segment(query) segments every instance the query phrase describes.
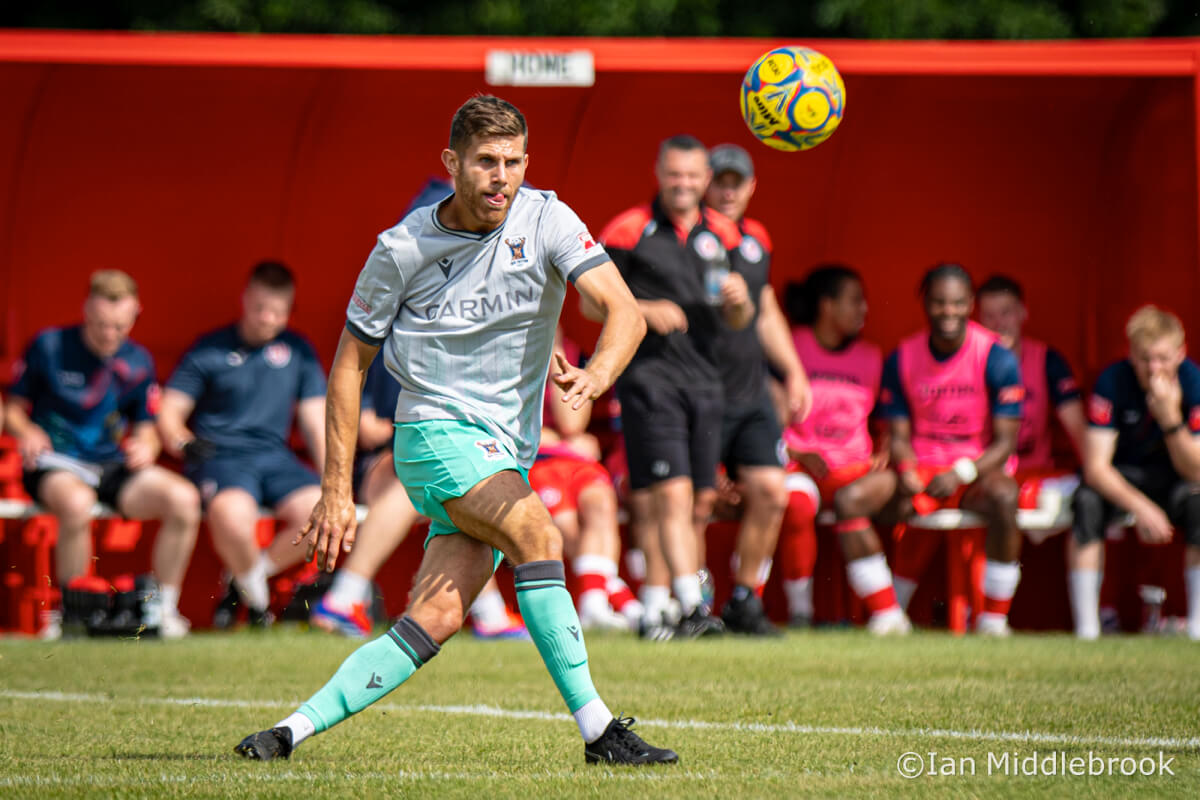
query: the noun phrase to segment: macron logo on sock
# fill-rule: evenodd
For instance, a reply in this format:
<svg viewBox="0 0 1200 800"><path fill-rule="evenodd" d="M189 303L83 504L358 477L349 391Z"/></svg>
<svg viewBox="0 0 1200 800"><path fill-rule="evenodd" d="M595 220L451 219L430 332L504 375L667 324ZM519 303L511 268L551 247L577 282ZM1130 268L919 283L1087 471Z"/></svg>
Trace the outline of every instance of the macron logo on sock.
<svg viewBox="0 0 1200 800"><path fill-rule="evenodd" d="M382 684L378 675L373 671L372 674L365 688L370 689L377 688L381 688Z"/></svg>

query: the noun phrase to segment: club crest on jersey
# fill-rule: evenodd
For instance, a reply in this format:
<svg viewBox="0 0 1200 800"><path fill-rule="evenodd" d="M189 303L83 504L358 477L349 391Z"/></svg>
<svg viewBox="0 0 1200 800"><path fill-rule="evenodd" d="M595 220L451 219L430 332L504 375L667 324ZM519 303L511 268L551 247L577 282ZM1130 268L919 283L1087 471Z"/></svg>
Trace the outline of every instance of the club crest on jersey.
<svg viewBox="0 0 1200 800"><path fill-rule="evenodd" d="M265 359L270 366L277 368L285 367L290 361L292 355L290 346L285 343L277 342L270 345L265 349L264 354Z"/></svg>
<svg viewBox="0 0 1200 800"><path fill-rule="evenodd" d="M505 456L496 438L487 440L478 440L474 443L483 453L484 459L488 461L499 460Z"/></svg>
<svg viewBox="0 0 1200 800"><path fill-rule="evenodd" d="M232 367L238 367L245 363L245 354L239 350L235 350L228 353L226 357L227 364Z"/></svg>
<svg viewBox="0 0 1200 800"><path fill-rule="evenodd" d="M739 245L739 250L742 256L750 263L758 263L763 257L764 252L760 243L754 238L750 236L744 236Z"/></svg>
<svg viewBox="0 0 1200 800"><path fill-rule="evenodd" d="M578 234L577 237L580 242L583 246L585 251L589 250L597 245L589 232L585 231Z"/></svg>
<svg viewBox="0 0 1200 800"><path fill-rule="evenodd" d="M512 263L523 263L527 260L525 252L526 237L522 236L521 237L507 238L504 241L510 250Z"/></svg>
<svg viewBox="0 0 1200 800"><path fill-rule="evenodd" d="M695 237L693 245L697 253L706 261L712 261L717 259L722 249L721 244L715 235L707 231L703 231Z"/></svg>
<svg viewBox="0 0 1200 800"><path fill-rule="evenodd" d="M438 259L437 264L446 279L448 279L451 269L453 261L451 259L443 257L443 258Z"/></svg>

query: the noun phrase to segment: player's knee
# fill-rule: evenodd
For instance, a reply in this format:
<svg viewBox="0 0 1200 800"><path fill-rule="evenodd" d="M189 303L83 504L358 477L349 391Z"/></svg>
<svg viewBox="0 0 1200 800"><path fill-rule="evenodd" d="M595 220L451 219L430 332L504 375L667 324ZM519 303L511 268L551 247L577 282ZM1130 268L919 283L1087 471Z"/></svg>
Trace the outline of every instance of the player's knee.
<svg viewBox="0 0 1200 800"><path fill-rule="evenodd" d="M561 532L551 521L546 524L529 530L525 535L513 540L513 552L505 554L518 565L535 561L554 560L562 561L563 552L563 538Z"/></svg>
<svg viewBox="0 0 1200 800"><path fill-rule="evenodd" d="M789 495L785 482L785 475L782 470L774 470L756 476L752 493L752 502L756 503L762 508L769 511L773 514L782 514L787 507Z"/></svg>
<svg viewBox="0 0 1200 800"><path fill-rule="evenodd" d="M691 512L693 522L697 524L707 524L711 517L716 499L716 492L712 489L704 489L696 492Z"/></svg>
<svg viewBox="0 0 1200 800"><path fill-rule="evenodd" d="M1103 538L1104 530L1104 501L1097 491L1086 485L1080 485L1074 495L1072 502L1073 518L1073 534L1077 543L1081 545L1085 545Z"/></svg>
<svg viewBox="0 0 1200 800"><path fill-rule="evenodd" d="M208 515L209 526L214 537L229 540L253 539L258 511L234 499L218 495L210 504Z"/></svg>
<svg viewBox="0 0 1200 800"><path fill-rule="evenodd" d="M65 523L69 525L76 525L86 522L91 519L92 511L97 499L94 492L89 489L82 487L60 493L49 505L50 510Z"/></svg>
<svg viewBox="0 0 1200 800"><path fill-rule="evenodd" d="M840 519L846 519L861 516L865 513L863 509L866 499L864 490L857 483L853 483L836 490L833 500L835 512Z"/></svg>
<svg viewBox="0 0 1200 800"><path fill-rule="evenodd" d="M989 482L984 488L985 495L993 510L998 513L1015 514L1019 500L1019 485L1011 479L996 479Z"/></svg>
<svg viewBox="0 0 1200 800"><path fill-rule="evenodd" d="M168 515L173 519L188 525L198 525L201 517L201 499L198 489L188 481L173 481L167 492Z"/></svg>

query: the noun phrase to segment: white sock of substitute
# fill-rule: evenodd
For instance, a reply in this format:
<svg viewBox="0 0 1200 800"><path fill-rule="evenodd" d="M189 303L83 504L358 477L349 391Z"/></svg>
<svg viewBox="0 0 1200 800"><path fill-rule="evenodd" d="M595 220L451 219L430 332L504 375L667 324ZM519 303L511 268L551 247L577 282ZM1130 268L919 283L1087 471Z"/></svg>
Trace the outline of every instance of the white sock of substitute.
<svg viewBox="0 0 1200 800"><path fill-rule="evenodd" d="M259 558L249 571L235 576L239 592L249 607L257 611L264 611L268 608L270 601L269 587L267 581L269 575L267 565L272 563L261 553Z"/></svg>
<svg viewBox="0 0 1200 800"><path fill-rule="evenodd" d="M503 628L508 625L508 618L507 609L502 595L498 589L485 589L477 597L470 610L470 614L477 625L484 628L492 629Z"/></svg>
<svg viewBox="0 0 1200 800"><path fill-rule="evenodd" d="M1196 640L1200 639L1200 567L1190 567L1185 570L1185 578L1188 602L1188 634L1191 639Z"/></svg>
<svg viewBox="0 0 1200 800"><path fill-rule="evenodd" d="M366 603L370 588L370 579L346 569L339 569L335 574L330 588L327 594L327 599L333 607L348 609L357 604Z"/></svg>
<svg viewBox="0 0 1200 800"><path fill-rule="evenodd" d="M159 591L162 610L164 614L178 614L178 604L180 593L180 587L162 584Z"/></svg>
<svg viewBox="0 0 1200 800"><path fill-rule="evenodd" d="M644 584L639 591L640 600L645 610L645 618L649 624L657 624L663 620L665 613L669 607L671 598L670 587Z"/></svg>
<svg viewBox="0 0 1200 800"><path fill-rule="evenodd" d="M686 617L702 604L703 596L699 576L695 574L690 574L672 579L672 589L680 604L683 616Z"/></svg>
<svg viewBox="0 0 1200 800"><path fill-rule="evenodd" d="M893 583L898 604L903 610L907 610L912 598L916 591L918 585L915 581L899 576L893 576Z"/></svg>
<svg viewBox="0 0 1200 800"><path fill-rule="evenodd" d="M789 617L805 616L810 618L813 616L812 579L808 577L783 581L783 589L787 600Z"/></svg>
<svg viewBox="0 0 1200 800"><path fill-rule="evenodd" d="M872 616L883 613L893 613L901 610L894 590L891 573L883 553L878 553L850 561L846 566L847 578L852 590L864 603Z"/></svg>
<svg viewBox="0 0 1200 800"><path fill-rule="evenodd" d="M273 727L287 728L291 731L293 747L297 745L302 741L315 733L315 725L309 718L298 712L294 712L286 718Z"/></svg>
<svg viewBox="0 0 1200 800"><path fill-rule="evenodd" d="M1069 591L1076 636L1082 639L1095 639L1100 636L1101 628L1099 613L1099 604L1101 584L1101 574L1099 570L1091 569L1072 569L1069 574Z"/></svg>
<svg viewBox="0 0 1200 800"><path fill-rule="evenodd" d="M608 580L617 574L617 566L616 562L604 556L595 554L585 554L573 559L572 569L576 577L579 592L578 605L581 611L586 610L588 614L603 614L609 609Z"/></svg>
<svg viewBox="0 0 1200 800"><path fill-rule="evenodd" d="M585 743L593 742L601 736L614 717L604 702L600 698L596 698L578 709L573 714Z"/></svg>
<svg viewBox="0 0 1200 800"><path fill-rule="evenodd" d="M1002 623L1007 618L1015 592L1020 580L1020 568L1017 562L997 562L990 559L986 562L983 585L984 600L982 612L979 616L979 623L985 627Z"/></svg>

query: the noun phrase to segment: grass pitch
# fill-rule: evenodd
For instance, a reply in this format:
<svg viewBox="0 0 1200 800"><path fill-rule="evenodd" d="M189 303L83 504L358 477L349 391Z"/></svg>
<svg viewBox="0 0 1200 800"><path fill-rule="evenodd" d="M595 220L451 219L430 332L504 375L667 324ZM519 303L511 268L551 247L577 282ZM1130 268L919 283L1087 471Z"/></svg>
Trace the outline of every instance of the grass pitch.
<svg viewBox="0 0 1200 800"><path fill-rule="evenodd" d="M531 643L481 642L464 635L452 640L434 661L381 703L300 747L290 761L263 763L237 759L231 749L244 735L277 722L321 685L356 644L316 633L285 629L266 634L198 634L183 642L121 641L0 641L0 796L27 797L472 797L736 797L859 796L982 797L1200 797L1200 644L1180 639L1119 637L1086 644L1065 636L1019 636L1005 642L925 632L903 640L876 640L861 632L792 633L778 642L736 638L650 644L614 634L589 636L592 675L611 709L639 718L636 729L650 742L678 750L680 765L643 769L585 766L581 741ZM902 766L924 774L908 780L897 767Z"/></svg>

